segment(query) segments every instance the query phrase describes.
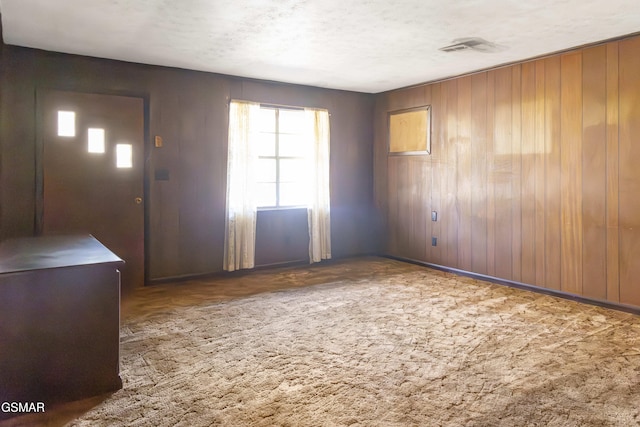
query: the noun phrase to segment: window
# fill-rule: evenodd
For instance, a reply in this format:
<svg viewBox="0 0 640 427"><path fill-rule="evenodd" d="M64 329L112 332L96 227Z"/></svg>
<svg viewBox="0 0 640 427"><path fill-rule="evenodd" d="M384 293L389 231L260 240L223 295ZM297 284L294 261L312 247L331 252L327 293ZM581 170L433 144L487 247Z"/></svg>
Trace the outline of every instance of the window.
<svg viewBox="0 0 640 427"><path fill-rule="evenodd" d="M58 111L58 136L67 137L75 137L75 112L71 111Z"/></svg>
<svg viewBox="0 0 640 427"><path fill-rule="evenodd" d="M101 128L88 128L88 153L105 153L105 130Z"/></svg>
<svg viewBox="0 0 640 427"><path fill-rule="evenodd" d="M225 214L225 235L223 269L229 271L254 267L257 207L306 206L308 220L309 242L309 261L316 262L331 258L330 189L330 137L329 114L327 110L282 108L273 106L262 106L256 102L232 100L229 105L227 196Z"/></svg>
<svg viewBox="0 0 640 427"><path fill-rule="evenodd" d="M308 159L308 144L305 132L305 110L261 106L260 113L259 136L256 149L258 156L257 181L257 206L262 208L275 207L306 206L307 200L306 182L309 172L306 167Z"/></svg>
<svg viewBox="0 0 640 427"><path fill-rule="evenodd" d="M116 168L132 168L133 164L132 165L133 159L133 152L131 144L116 144Z"/></svg>

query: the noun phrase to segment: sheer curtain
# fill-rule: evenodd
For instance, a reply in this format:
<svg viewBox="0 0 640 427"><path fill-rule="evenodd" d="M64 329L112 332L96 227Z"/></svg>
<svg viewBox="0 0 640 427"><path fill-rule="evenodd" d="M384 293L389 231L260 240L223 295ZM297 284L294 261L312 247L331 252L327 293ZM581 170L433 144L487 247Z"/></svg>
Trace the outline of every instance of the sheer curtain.
<svg viewBox="0 0 640 427"><path fill-rule="evenodd" d="M259 120L260 104L241 101L231 101L229 109L228 160L224 253L223 268L228 271L253 268L255 259L255 236L257 211L255 198L257 157L255 143Z"/></svg>
<svg viewBox="0 0 640 427"><path fill-rule="evenodd" d="M310 263L319 262L323 259L331 259L330 193L329 167L330 153L330 136L329 115L327 110L305 109L306 127L311 144L309 160L311 164L309 182L308 224L310 241L309 246Z"/></svg>

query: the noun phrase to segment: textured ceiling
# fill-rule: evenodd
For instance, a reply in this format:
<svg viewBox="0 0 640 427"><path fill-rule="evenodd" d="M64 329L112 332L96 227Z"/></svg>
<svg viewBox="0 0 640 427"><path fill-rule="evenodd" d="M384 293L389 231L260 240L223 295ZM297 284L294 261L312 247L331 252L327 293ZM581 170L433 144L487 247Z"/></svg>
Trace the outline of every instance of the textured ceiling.
<svg viewBox="0 0 640 427"><path fill-rule="evenodd" d="M54 51L213 72L254 78L373 93L439 79L603 40L640 31L640 0L396 0L95 0L0 0L5 43ZM470 51L447 53L438 50L457 38L480 37L498 45L500 49L493 53Z"/></svg>

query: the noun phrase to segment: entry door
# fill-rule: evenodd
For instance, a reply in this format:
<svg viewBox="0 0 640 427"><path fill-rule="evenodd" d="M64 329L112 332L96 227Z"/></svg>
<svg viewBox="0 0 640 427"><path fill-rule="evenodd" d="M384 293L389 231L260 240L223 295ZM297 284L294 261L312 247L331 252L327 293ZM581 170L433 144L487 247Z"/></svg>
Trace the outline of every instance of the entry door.
<svg viewBox="0 0 640 427"><path fill-rule="evenodd" d="M144 205L143 201L144 113L142 98L54 91L39 92L38 103L41 116L43 189L42 218L42 234L91 234L125 261L121 277L122 291L126 292L144 284Z"/></svg>

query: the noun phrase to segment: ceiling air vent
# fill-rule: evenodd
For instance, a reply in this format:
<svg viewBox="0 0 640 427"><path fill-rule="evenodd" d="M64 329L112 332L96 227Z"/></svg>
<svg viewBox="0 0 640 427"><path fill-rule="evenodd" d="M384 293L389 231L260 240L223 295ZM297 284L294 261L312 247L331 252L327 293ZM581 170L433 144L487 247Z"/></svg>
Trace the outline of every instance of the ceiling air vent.
<svg viewBox="0 0 640 427"><path fill-rule="evenodd" d="M487 41L481 38L475 37L471 38L462 38L453 40L453 44L438 49L445 52L451 52L467 50L471 50L488 53L491 52L496 52L503 49L501 47L493 43Z"/></svg>

